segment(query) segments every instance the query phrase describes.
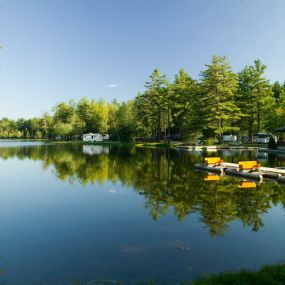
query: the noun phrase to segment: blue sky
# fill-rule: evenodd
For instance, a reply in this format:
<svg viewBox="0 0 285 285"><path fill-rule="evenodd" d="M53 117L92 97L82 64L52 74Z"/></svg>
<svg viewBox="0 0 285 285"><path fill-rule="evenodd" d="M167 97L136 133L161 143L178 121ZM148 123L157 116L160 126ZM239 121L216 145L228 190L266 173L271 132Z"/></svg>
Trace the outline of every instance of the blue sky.
<svg viewBox="0 0 285 285"><path fill-rule="evenodd" d="M0 117L7 116L13 118L39 116L45 111L50 111L56 102L73 99L78 100L83 96L96 99L101 97L108 101L115 98L121 101L134 98L137 92L143 90L144 83L154 68L158 68L172 79L181 66L195 78L199 78L199 73L214 54L228 56L234 70L238 71L258 57L268 66L267 75L271 81L279 80L283 82L285 78L285 15L285 0L67 0L0 0L0 43L3 47L0 51Z"/></svg>

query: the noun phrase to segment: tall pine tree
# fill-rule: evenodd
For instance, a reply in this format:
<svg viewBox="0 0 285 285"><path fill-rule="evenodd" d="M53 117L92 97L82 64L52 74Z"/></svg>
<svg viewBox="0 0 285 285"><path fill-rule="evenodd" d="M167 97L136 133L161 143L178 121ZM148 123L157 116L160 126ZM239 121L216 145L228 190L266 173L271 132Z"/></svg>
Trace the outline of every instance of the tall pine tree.
<svg viewBox="0 0 285 285"><path fill-rule="evenodd" d="M193 123L195 115L194 109L194 105L195 97L197 93L197 82L190 77L185 71L184 69L180 69L178 74L175 77L174 83L171 85L172 95L171 93L172 109L172 114L173 126L176 133L179 132L181 139L185 134L187 130L193 130Z"/></svg>
<svg viewBox="0 0 285 285"><path fill-rule="evenodd" d="M203 134L207 137L215 137L221 140L222 138L222 134L236 132L240 129L236 124L241 117L241 113L235 102L235 95L237 88L237 77L230 66L226 57L217 56L213 56L211 63L206 65L206 70L201 72L201 98L200 102L201 114L204 118Z"/></svg>
<svg viewBox="0 0 285 285"><path fill-rule="evenodd" d="M239 83L238 92L238 96L237 103L245 117L245 122L242 127L247 131L249 141L252 141L255 134L261 131L265 130L264 123L265 123L268 112L273 105L274 101L272 90L269 81L264 75L266 68L266 66L262 64L260 60L255 60L253 66L247 66L239 73L238 78Z"/></svg>
<svg viewBox="0 0 285 285"><path fill-rule="evenodd" d="M144 93L139 95L136 99L135 106L135 110L142 116L138 119L144 122L151 131L153 140L158 141L160 140L162 132L162 127L165 131L168 127L169 130L169 120L166 119L169 114L169 88L168 90L169 83L165 75L161 73L158 69L155 69L150 76L150 80L144 84L146 89ZM168 121L168 125L166 122Z"/></svg>

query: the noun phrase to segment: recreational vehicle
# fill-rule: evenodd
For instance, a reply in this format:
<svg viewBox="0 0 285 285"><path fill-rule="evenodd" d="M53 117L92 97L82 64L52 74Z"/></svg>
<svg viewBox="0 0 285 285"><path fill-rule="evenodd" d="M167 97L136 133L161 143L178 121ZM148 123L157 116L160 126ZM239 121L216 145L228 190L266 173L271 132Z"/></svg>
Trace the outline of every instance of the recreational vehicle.
<svg viewBox="0 0 285 285"><path fill-rule="evenodd" d="M223 135L223 142L236 142L237 140L237 136L235 135Z"/></svg>
<svg viewBox="0 0 285 285"><path fill-rule="evenodd" d="M268 144L269 142L269 141L271 134L269 133L257 133L256 140L257 144L258 143Z"/></svg>
<svg viewBox="0 0 285 285"><path fill-rule="evenodd" d="M87 134L84 134L83 137L83 141L88 142L102 142L104 138L100 133L91 133Z"/></svg>

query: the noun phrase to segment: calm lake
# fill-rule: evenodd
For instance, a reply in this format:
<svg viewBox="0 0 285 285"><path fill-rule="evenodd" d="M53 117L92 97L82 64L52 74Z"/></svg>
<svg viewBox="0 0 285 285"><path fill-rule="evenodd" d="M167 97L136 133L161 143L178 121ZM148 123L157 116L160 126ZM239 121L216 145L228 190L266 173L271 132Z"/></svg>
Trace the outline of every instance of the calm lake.
<svg viewBox="0 0 285 285"><path fill-rule="evenodd" d="M73 144L53 145L6 142L0 142L0 176L1 180L0 203L0 252L1 284L39 285L104 284L137 284L143 281L155 280L159 284L178 284L182 281L190 281L210 273L245 268L255 269L264 264L285 262L285 186L267 182L252 188L239 188L240 179L224 177L219 181L205 181L205 174L193 170L194 164L202 161L205 155L217 155L217 153L205 153L171 150ZM234 162L241 160L258 158L262 165L285 166L285 157L270 156L256 151L225 150L218 153L225 161Z"/></svg>

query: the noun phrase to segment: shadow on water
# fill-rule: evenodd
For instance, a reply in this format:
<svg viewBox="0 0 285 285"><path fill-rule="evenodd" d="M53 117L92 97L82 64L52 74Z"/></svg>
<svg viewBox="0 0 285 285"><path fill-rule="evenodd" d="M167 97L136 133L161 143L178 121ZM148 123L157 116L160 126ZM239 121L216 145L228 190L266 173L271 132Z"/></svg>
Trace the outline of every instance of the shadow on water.
<svg viewBox="0 0 285 285"><path fill-rule="evenodd" d="M194 171L193 167L195 163L201 162L204 155L218 155L214 153L191 153L165 149L150 149L130 147L111 147L88 145L65 145L57 145L26 147L0 147L0 158L5 160L15 157L21 160L28 159L42 162L43 170L52 169L58 179L72 184L78 182L84 185L97 183L102 184L108 181L121 184L132 188L144 197L146 209L153 219L157 220L173 208L175 215L179 221L183 221L187 215L194 213L198 215L200 220L209 231L211 236L223 236L232 221L239 220L246 226L251 227L253 231L258 231L263 225L262 216L274 205L280 204L284 209L285 203L285 187L275 183L264 183L253 188L238 188L241 180L225 177L215 181L205 181L205 174ZM255 159L257 155L256 151L230 151L226 150L219 153L226 161L231 162L248 159ZM270 166L274 165L281 166L285 165L285 159L273 156L263 158L262 164Z"/></svg>

